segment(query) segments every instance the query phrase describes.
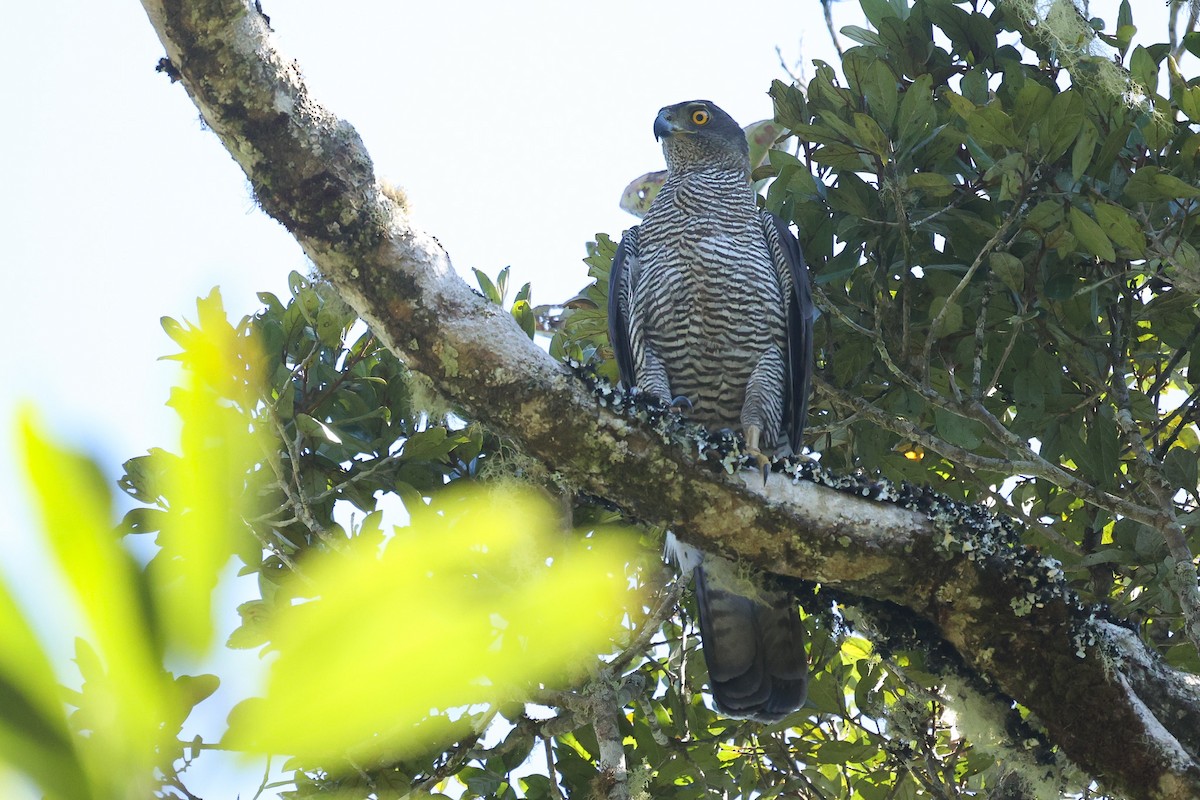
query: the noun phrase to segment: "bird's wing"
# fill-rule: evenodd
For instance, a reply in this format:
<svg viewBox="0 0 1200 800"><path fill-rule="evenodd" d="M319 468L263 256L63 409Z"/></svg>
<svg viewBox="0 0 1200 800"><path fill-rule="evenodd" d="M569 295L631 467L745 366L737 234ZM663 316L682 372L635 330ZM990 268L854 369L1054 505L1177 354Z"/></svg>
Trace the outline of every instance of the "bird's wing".
<svg viewBox="0 0 1200 800"><path fill-rule="evenodd" d="M609 337L617 363L621 382L627 391L637 386L633 351L631 325L631 312L633 288L638 266L637 259L638 227L634 226L624 233L614 256L609 275L608 319Z"/></svg>
<svg viewBox="0 0 1200 800"><path fill-rule="evenodd" d="M813 362L814 319L816 312L812 299L807 266L797 239L783 220L770 212L762 211L762 222L771 255L783 288L787 306L786 311L788 347L788 377L784 419L790 444L794 453L800 453L802 446L802 435L806 420Z"/></svg>

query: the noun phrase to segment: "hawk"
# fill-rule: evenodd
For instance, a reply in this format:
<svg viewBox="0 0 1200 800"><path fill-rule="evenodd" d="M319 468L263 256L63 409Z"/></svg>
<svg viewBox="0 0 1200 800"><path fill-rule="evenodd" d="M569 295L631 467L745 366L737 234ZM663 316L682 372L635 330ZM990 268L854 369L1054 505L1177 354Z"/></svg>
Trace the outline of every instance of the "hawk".
<svg viewBox="0 0 1200 800"><path fill-rule="evenodd" d="M610 271L609 331L623 387L650 394L713 430L741 430L750 454L766 474L769 453L789 449L798 454L806 415L813 347L813 312L807 270L797 241L783 220L758 207L751 181L748 143L742 129L727 113L709 101L697 100L661 108L652 129L661 142L669 173L641 223L624 233ZM668 535L667 550L684 574L694 573L703 650L715 704L726 715L772 722L800 707L806 697L808 673L802 624L792 598L759 578L740 576L734 563L684 544Z"/></svg>

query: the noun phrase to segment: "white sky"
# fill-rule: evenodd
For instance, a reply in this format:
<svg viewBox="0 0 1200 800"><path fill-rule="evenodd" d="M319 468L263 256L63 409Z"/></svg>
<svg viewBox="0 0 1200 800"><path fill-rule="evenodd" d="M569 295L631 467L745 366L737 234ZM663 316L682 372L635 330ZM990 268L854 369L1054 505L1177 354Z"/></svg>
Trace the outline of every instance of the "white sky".
<svg viewBox="0 0 1200 800"><path fill-rule="evenodd" d="M182 88L153 70L163 50L137 1L59 0L53 3L7 2L0 31L0 151L6 161L0 203L5 308L0 316L0 540L0 569L30 581L40 609L54 613L53 590L43 584L13 452L12 418L18 401L33 401L57 434L91 451L115 479L124 460L154 446L174 447L174 415L164 405L174 369L155 360L174 347L158 326L161 315L194 318L194 299L218 284L234 319L257 309L256 290L286 295L286 274L307 268L300 250L284 229L255 208L242 173L198 117ZM789 66L811 77L813 58L836 62L817 0L568 3L512 2L409 3L373 1L264 0L282 51L299 61L315 97L359 129L380 173L407 189L419 224L444 243L461 275L512 266L512 286L532 280L534 303L567 299L587 282L583 246L598 230L616 235L635 221L616 206L627 181L662 164L650 127L659 106L694 98L712 99L744 124L772 115L767 86L784 75L775 47ZM1166 39L1164 3L1134 3L1144 44ZM855 2L835 5L836 25L867 25ZM1114 22L1116 0L1091 3L1092 13ZM243 798L253 794L257 778L242 783ZM205 795L203 779L192 790Z"/></svg>

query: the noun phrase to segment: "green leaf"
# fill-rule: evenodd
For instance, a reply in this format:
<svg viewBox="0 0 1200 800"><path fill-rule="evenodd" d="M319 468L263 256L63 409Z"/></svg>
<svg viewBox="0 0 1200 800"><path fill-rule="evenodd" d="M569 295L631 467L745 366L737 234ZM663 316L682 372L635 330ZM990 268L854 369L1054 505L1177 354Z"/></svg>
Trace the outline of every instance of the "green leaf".
<svg viewBox="0 0 1200 800"><path fill-rule="evenodd" d="M162 529L165 522L169 517L168 513L160 509L155 508L137 507L127 512L121 524L122 533L137 534L156 532Z"/></svg>
<svg viewBox="0 0 1200 800"><path fill-rule="evenodd" d="M932 76L924 74L917 77L904 91L897 115L897 138L902 144L901 149L909 149L929 134L936 122L937 116L932 89Z"/></svg>
<svg viewBox="0 0 1200 800"><path fill-rule="evenodd" d="M938 434L949 443L971 450L978 448L983 442L979 423L965 419L955 414L940 408L934 408L935 423Z"/></svg>
<svg viewBox="0 0 1200 800"><path fill-rule="evenodd" d="M451 442L447 446L448 433L445 427L434 427L414 434L404 443L403 453L404 459L417 460L436 459L441 458L448 454L456 442Z"/></svg>
<svg viewBox="0 0 1200 800"><path fill-rule="evenodd" d="M1165 475L1172 486L1189 491L1195 491L1200 480L1198 476L1198 463L1197 454L1182 447L1173 447L1166 455L1163 462Z"/></svg>
<svg viewBox="0 0 1200 800"><path fill-rule="evenodd" d="M947 303L946 297L936 297L930 305L931 318L936 320L938 316L945 312L937 326L932 332L936 337L942 337L960 330L963 325L963 308L957 303Z"/></svg>
<svg viewBox="0 0 1200 800"><path fill-rule="evenodd" d="M160 324L169 337L179 345L184 348L188 347L190 341L187 329L177 321L171 317L163 316L160 320Z"/></svg>
<svg viewBox="0 0 1200 800"><path fill-rule="evenodd" d="M783 125L792 130L798 125L807 123L810 117L807 107L807 102L801 90L797 87L778 80L773 80L768 93L772 99L774 108L774 118Z"/></svg>
<svg viewBox="0 0 1200 800"><path fill-rule="evenodd" d="M877 122L871 117L862 113L855 113L854 118L855 129L857 134L856 142L870 152L879 157L886 163L890 160L890 144L887 136Z"/></svg>
<svg viewBox="0 0 1200 800"><path fill-rule="evenodd" d="M1054 96L1048 110L1038 126L1038 140L1046 160L1052 162L1062 156L1082 131L1084 116L1084 102L1079 93L1071 88Z"/></svg>
<svg viewBox="0 0 1200 800"><path fill-rule="evenodd" d="M175 683L182 701L186 709L190 710L217 691L220 685L220 680L217 675L207 674L195 675L197 676L181 675L175 678Z"/></svg>
<svg viewBox="0 0 1200 800"><path fill-rule="evenodd" d="M989 256L989 266L993 273L997 275L1006 286L1013 291L1019 293L1023 291L1025 278L1024 265L1020 259L1007 252L992 252Z"/></svg>
<svg viewBox="0 0 1200 800"><path fill-rule="evenodd" d="M345 323L336 309L332 309L328 306L324 306L318 311L315 327L318 338L323 345L329 348L337 348L341 346L345 327Z"/></svg>
<svg viewBox="0 0 1200 800"><path fill-rule="evenodd" d="M1046 278L1043 290L1047 299L1058 301L1066 300L1073 295L1079 282L1076 275L1065 271L1052 273Z"/></svg>
<svg viewBox="0 0 1200 800"><path fill-rule="evenodd" d="M839 33L848 38L860 44L875 46L883 46L883 40L876 32L854 25L847 25L839 29Z"/></svg>
<svg viewBox="0 0 1200 800"><path fill-rule="evenodd" d="M1133 21L1131 7L1129 0L1122 0L1119 6L1117 20L1117 27L1133 26Z"/></svg>
<svg viewBox="0 0 1200 800"><path fill-rule="evenodd" d="M405 753L427 752L431 742L450 742L470 730L471 716L450 725L446 716L430 717L430 710L510 701L533 682L560 683L572 666L591 662L610 649L628 609L639 608L644 600L627 586L626 563L635 559L634 542L610 531L589 537L562 535L558 515L536 494L481 491L462 492L433 507L411 507L412 528L397 531L380 554L377 544L352 539L339 549L309 555L297 590L315 598L310 602L280 607L273 616L271 640L277 652L263 699L241 704L230 717L226 742L238 750L291 753L313 760L352 758L373 763ZM429 653L430 636L436 636L438 653Z"/></svg>
<svg viewBox="0 0 1200 800"><path fill-rule="evenodd" d="M530 339L534 338L536 331L536 317L528 300L518 300L513 306L511 310L512 315Z"/></svg>
<svg viewBox="0 0 1200 800"><path fill-rule="evenodd" d="M1062 202L1057 200L1044 200L1036 205L1024 218L1024 226L1044 235L1061 224L1065 217L1064 208Z"/></svg>
<svg viewBox="0 0 1200 800"><path fill-rule="evenodd" d="M501 295L497 287L487 275L477 268L472 268L482 292L487 299L498 305L501 303Z"/></svg>
<svg viewBox="0 0 1200 800"><path fill-rule="evenodd" d="M1110 414L1104 414L1093 420L1087 429L1086 448L1086 458L1080 466L1096 484L1103 488L1111 487L1115 480L1114 475L1117 469L1120 447L1116 424Z"/></svg>
<svg viewBox="0 0 1200 800"><path fill-rule="evenodd" d="M766 162L769 151L776 146L776 141L787 132L783 126L771 118L752 123L744 127L749 149L749 158L752 169L761 165Z"/></svg>
<svg viewBox="0 0 1200 800"><path fill-rule="evenodd" d="M1200 57L1200 32L1193 31L1186 34L1183 39L1183 43L1188 52L1195 56Z"/></svg>
<svg viewBox="0 0 1200 800"><path fill-rule="evenodd" d="M1014 129L1012 120L1002 109L995 105L977 106L968 99L949 90L944 90L943 95L948 101L952 110L966 122L967 130L972 137L984 145L996 145L1015 149L1021 145Z"/></svg>
<svg viewBox="0 0 1200 800"><path fill-rule="evenodd" d="M112 533L112 503L97 467L88 460L48 439L28 410L20 418L20 438L24 466L50 551L65 581L68 602L73 602L88 625L97 651L103 655L105 680L97 689L107 709L106 734L89 752L97 761L91 768L117 786L121 777L151 769L168 703L164 677L152 644L157 638L147 618L135 566ZM40 671L36 649L28 655L13 651L0 658L0 667L22 680L24 692L43 705L46 676L39 680L30 668ZM5 613L5 625L0 625L0 644L18 643L30 634L10 618L16 609L0 591L0 612Z"/></svg>
<svg viewBox="0 0 1200 800"><path fill-rule="evenodd" d="M1107 236L1117 246L1129 251L1131 256L1141 258L1146 252L1146 237L1140 225L1127 210L1114 204L1098 201L1093 203L1093 210L1096 220Z"/></svg>
<svg viewBox="0 0 1200 800"><path fill-rule="evenodd" d="M666 180L666 171L662 170L644 174L635 179L626 186L622 193L619 205L622 209L640 218L644 216Z"/></svg>
<svg viewBox="0 0 1200 800"><path fill-rule="evenodd" d="M922 191L933 197L945 197L953 194L955 188L948 177L942 173L930 172L911 174L906 179L907 187Z"/></svg>
<svg viewBox="0 0 1200 800"><path fill-rule="evenodd" d="M1154 166L1144 166L1135 173L1126 184L1124 192L1127 197L1138 202L1151 202L1159 200L1200 197L1200 189Z"/></svg>
<svg viewBox="0 0 1200 800"><path fill-rule="evenodd" d="M19 608L6 582L0 576L0 763L5 762L29 775L51 796L79 800L91 797L86 777L77 758L63 709L54 669L28 621L30 617Z"/></svg>
<svg viewBox="0 0 1200 800"><path fill-rule="evenodd" d="M495 282L495 286L499 298L496 302L500 305L503 305L507 295L508 282L511 266L506 266L499 273Z"/></svg>
<svg viewBox="0 0 1200 800"><path fill-rule="evenodd" d="M267 643L270 634L268 625L269 609L267 603L262 600L252 600L244 602L238 606L236 610L241 619L241 625L232 632L226 642L226 646L232 649L252 649Z"/></svg>
<svg viewBox="0 0 1200 800"><path fill-rule="evenodd" d="M1099 131L1091 121L1084 119L1082 124L1079 136L1075 141L1072 153L1072 176L1075 181L1079 181L1089 166L1099 142Z"/></svg>
<svg viewBox="0 0 1200 800"><path fill-rule="evenodd" d="M304 435L314 439L340 443L341 439L329 425L305 413L297 413L294 417L297 427Z"/></svg>
<svg viewBox="0 0 1200 800"><path fill-rule="evenodd" d="M1054 93L1047 87L1029 78L1022 85L1016 96L1012 112L1014 127L1017 134L1023 136L1027 135L1033 126L1042 122L1049 108L1054 97Z"/></svg>
<svg viewBox="0 0 1200 800"><path fill-rule="evenodd" d="M1180 95L1179 106L1180 110L1193 122L1200 122L1200 87L1193 86L1182 90Z"/></svg>
<svg viewBox="0 0 1200 800"><path fill-rule="evenodd" d="M1111 242L1099 224L1078 207L1072 206L1069 213L1071 230L1081 245L1088 251L1103 261L1110 262L1117 258Z"/></svg>
<svg viewBox="0 0 1200 800"><path fill-rule="evenodd" d="M288 282L289 291L294 298L298 298L301 289L308 286L308 280L302 274L294 270L289 273L287 280Z"/></svg>
<svg viewBox="0 0 1200 800"><path fill-rule="evenodd" d="M865 15L870 23L877 29L881 28L884 20L890 17L895 18L901 18L899 13L894 5L888 0L861 0L860 4Z"/></svg>
<svg viewBox="0 0 1200 800"><path fill-rule="evenodd" d="M1140 45L1135 47L1130 58L1129 68L1131 76L1142 88L1148 94L1153 93L1157 86L1159 69L1155 59L1145 47Z"/></svg>
<svg viewBox="0 0 1200 800"><path fill-rule="evenodd" d="M812 152L812 159L818 163L827 165L841 170L858 171L865 171L871 168L870 162L866 159L860 150L852 145L835 143L822 146Z"/></svg>

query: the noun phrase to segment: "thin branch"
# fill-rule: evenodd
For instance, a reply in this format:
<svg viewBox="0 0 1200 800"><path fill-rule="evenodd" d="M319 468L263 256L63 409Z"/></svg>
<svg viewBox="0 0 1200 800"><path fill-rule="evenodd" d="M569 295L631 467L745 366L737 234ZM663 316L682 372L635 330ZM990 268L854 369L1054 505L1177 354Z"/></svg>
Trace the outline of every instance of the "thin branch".
<svg viewBox="0 0 1200 800"><path fill-rule="evenodd" d="M931 322L922 353L923 381L928 382L930 357L933 344L938 337L938 331L943 324L950 308L954 305L970 283L979 268L1000 243L1013 223L1019 218L1019 213L1022 209L1024 198L1030 186L1026 185L1009 213L993 235L983 246L959 282L946 298L942 307Z"/></svg>
<svg viewBox="0 0 1200 800"><path fill-rule="evenodd" d="M549 781L549 790L551 797L555 800L565 800L558 782L557 771L553 750L553 743L551 738L543 736L542 741L543 743Z"/></svg>
<svg viewBox="0 0 1200 800"><path fill-rule="evenodd" d="M1171 577L1168 581L1179 600L1181 612L1185 620L1184 631L1200 654L1200 591L1194 559L1184 529L1177 516L1173 496L1174 492L1163 474L1162 466L1150 452L1136 422L1133 418L1125 368L1127 341L1124 332L1131 327L1133 297L1126 292L1123 314L1119 308L1112 311L1112 385L1116 406L1116 422L1132 449L1144 482L1160 509L1158 528L1174 561Z"/></svg>
<svg viewBox="0 0 1200 800"><path fill-rule="evenodd" d="M831 8L834 0L820 0L823 10L823 14L826 26L831 38L832 44L840 59L844 54L837 36L833 21Z"/></svg>
<svg viewBox="0 0 1200 800"><path fill-rule="evenodd" d="M645 653L653 637L659 630L663 622L673 614L686 588L686 582L676 579L665 584L659 595L658 602L643 621L640 629L635 637L623 649L616 659L609 663L608 668L614 673L619 673L635 658Z"/></svg>
<svg viewBox="0 0 1200 800"><path fill-rule="evenodd" d="M267 753L263 776L259 786L252 798L252 800L258 800L266 790L271 769L271 755Z"/></svg>
<svg viewBox="0 0 1200 800"><path fill-rule="evenodd" d="M980 308L976 321L975 334L975 345L973 358L971 388L971 398L976 401L982 400L982 368L988 307L993 289L994 279L987 281L981 301Z"/></svg>

